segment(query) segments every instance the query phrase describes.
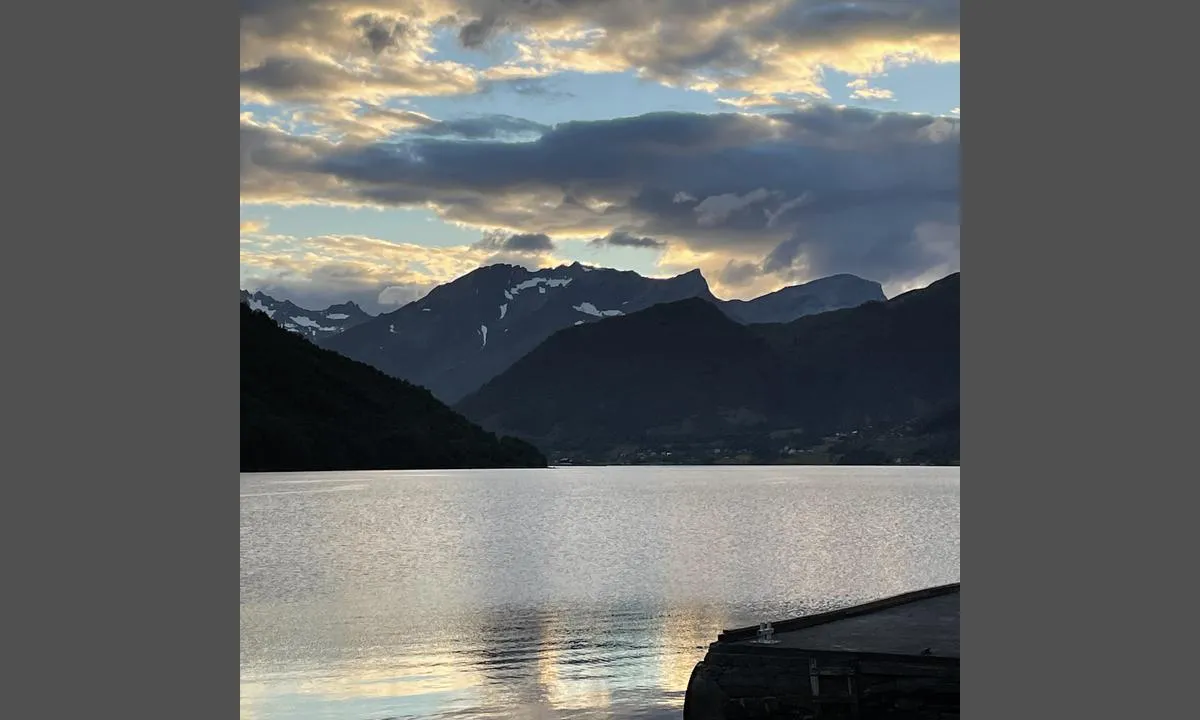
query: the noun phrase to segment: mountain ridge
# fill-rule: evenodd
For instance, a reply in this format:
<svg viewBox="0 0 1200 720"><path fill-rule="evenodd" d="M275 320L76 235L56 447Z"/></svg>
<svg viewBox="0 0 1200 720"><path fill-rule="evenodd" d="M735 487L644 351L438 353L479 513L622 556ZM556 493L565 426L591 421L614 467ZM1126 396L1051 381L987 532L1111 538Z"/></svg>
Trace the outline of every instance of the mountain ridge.
<svg viewBox="0 0 1200 720"><path fill-rule="evenodd" d="M420 299L337 334L319 339L320 345L430 389L447 403L455 403L510 367L559 330L644 310L655 305L697 296L714 305L736 322L749 324L760 318L788 317L885 298L880 284L847 275L818 280L764 296L767 300L725 301L713 295L702 272L697 268L669 278L647 278L635 272L593 267L577 263L532 271L518 265L494 264L478 268L434 289Z"/></svg>
<svg viewBox="0 0 1200 720"><path fill-rule="evenodd" d="M287 300L279 300L261 291L252 292L241 289L241 301L253 310L264 313L284 329L316 341L339 333L368 321L373 317L355 302L350 301L334 304L322 310L311 310L303 308Z"/></svg>
<svg viewBox="0 0 1200 720"><path fill-rule="evenodd" d="M865 302L887 300L880 283L863 279L854 275L842 273L816 279L799 285L788 286L747 301L736 299L725 300L723 309L735 319L750 324L789 322L803 316L821 313L856 306Z"/></svg>
<svg viewBox="0 0 1200 720"><path fill-rule="evenodd" d="M548 453L601 455L600 461L613 461L619 447L666 446L676 442L697 445L753 444L781 453L787 446L820 444L839 433L878 432L882 438L890 427L912 427L904 437L919 445L921 419L958 403L959 276L956 272L928 286L889 300L805 316L787 323L741 325L697 299L659 305L640 312L558 332L507 370L453 406L490 431L518 432Z"/></svg>

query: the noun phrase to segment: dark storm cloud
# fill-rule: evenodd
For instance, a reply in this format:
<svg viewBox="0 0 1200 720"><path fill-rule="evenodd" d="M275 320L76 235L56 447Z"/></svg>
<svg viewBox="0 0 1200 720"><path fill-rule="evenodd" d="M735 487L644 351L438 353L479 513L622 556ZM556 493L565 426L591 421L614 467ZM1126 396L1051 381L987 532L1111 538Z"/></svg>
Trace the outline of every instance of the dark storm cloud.
<svg viewBox="0 0 1200 720"><path fill-rule="evenodd" d="M631 238L677 239L698 252L724 251L763 258L761 272L774 274L852 272L880 281L912 275L941 262L957 261L957 237L945 229L958 226L959 154L958 122L927 116L817 107L771 116L662 113L608 121L565 123L528 142L462 141L430 138L342 147L258 127L243 128L243 197L307 196L341 202L393 205L434 205L446 219L484 226L520 228L529 234L608 233L619 228ZM745 279L746 268L739 265L731 278Z"/></svg>
<svg viewBox="0 0 1200 720"><path fill-rule="evenodd" d="M753 31L765 37L795 35L815 39L854 36L884 36L898 32L955 32L960 26L960 0L890 0L886 3L848 2L844 0L792 0L788 2L767 2L763 0L727 0L719 4L680 0L464 0L459 4L475 16L463 26L472 28L463 42L476 42L497 28L546 25L570 20L611 30L644 28L658 21L665 27L689 25L720 16L723 10L735 15L738 11L763 9L740 27L743 32Z"/></svg>
<svg viewBox="0 0 1200 720"><path fill-rule="evenodd" d="M848 211L830 211L806 215L789 236L762 259L761 272L790 278L798 267L803 267L807 274L824 276L845 272L870 278L885 284L920 275L929 268L949 263L957 270L959 207L956 199L928 199L920 203L906 203L902 197L871 203L869 213ZM952 227L953 240L945 240L944 233ZM941 242L931 242L930 233L939 234Z"/></svg>
<svg viewBox="0 0 1200 720"><path fill-rule="evenodd" d="M759 34L765 37L789 36L793 38L815 41L822 41L830 37L886 37L896 35L922 33L958 33L961 23L961 0L891 0L886 3L847 2L843 0L808 0L785 4L780 12L772 17L772 22L760 29Z"/></svg>
<svg viewBox="0 0 1200 720"><path fill-rule="evenodd" d="M593 239L588 243L594 246L608 246L642 248L663 248L668 244L663 240L645 236L638 236L625 231L618 230L601 237Z"/></svg>
<svg viewBox="0 0 1200 720"><path fill-rule="evenodd" d="M468 22L459 29L459 41L465 48L478 48L494 35L498 28L497 19L492 15L475 19Z"/></svg>
<svg viewBox="0 0 1200 720"><path fill-rule="evenodd" d="M509 234L501 232L486 232L481 240L475 244L475 248L499 252L524 253L539 253L551 251L555 248L553 241L548 235L540 233L529 233Z"/></svg>
<svg viewBox="0 0 1200 720"><path fill-rule="evenodd" d="M404 22L380 17L376 15L364 15L357 18L352 22L353 26L361 31L363 40L371 49L374 53L379 54L390 48L399 47L402 41L412 36L412 29Z"/></svg>
<svg viewBox="0 0 1200 720"><path fill-rule="evenodd" d="M492 139L504 136L531 134L541 134L550 128L539 123L507 115L487 115L487 116L447 120L434 123L422 129L421 134L432 136L456 136L469 139Z"/></svg>

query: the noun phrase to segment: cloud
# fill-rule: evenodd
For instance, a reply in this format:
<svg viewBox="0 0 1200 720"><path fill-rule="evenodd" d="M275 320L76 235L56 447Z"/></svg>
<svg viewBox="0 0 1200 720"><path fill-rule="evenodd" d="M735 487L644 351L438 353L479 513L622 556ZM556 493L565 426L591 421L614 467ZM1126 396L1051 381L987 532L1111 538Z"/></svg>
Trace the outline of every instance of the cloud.
<svg viewBox="0 0 1200 720"><path fill-rule="evenodd" d="M258 233L266 229L268 225L267 221L255 219L250 219L240 221L240 230L241 234L251 234Z"/></svg>
<svg viewBox="0 0 1200 720"><path fill-rule="evenodd" d="M576 97L574 93L555 86L550 78L536 77L485 81L489 87L505 87L520 96L554 100L561 100Z"/></svg>
<svg viewBox="0 0 1200 720"><path fill-rule="evenodd" d="M350 25L360 30L362 39L377 56L390 49L400 47L415 34L413 26L409 25L406 21L386 18L371 14L357 16Z"/></svg>
<svg viewBox="0 0 1200 720"><path fill-rule="evenodd" d="M766 228L776 228L788 215L788 213L802 206L811 199L811 194L807 191L792 199L785 201L773 210L764 208L763 211L767 219Z"/></svg>
<svg viewBox="0 0 1200 720"><path fill-rule="evenodd" d="M640 248L663 248L668 244L663 240L650 237L638 236L623 230L616 230L605 236L592 239L589 244L595 246L625 247Z"/></svg>
<svg viewBox="0 0 1200 720"><path fill-rule="evenodd" d="M717 275L717 280L721 285L734 286L744 286L762 274L760 267L757 263L742 261L734 259L730 259Z"/></svg>
<svg viewBox="0 0 1200 720"><path fill-rule="evenodd" d="M242 0L240 38L244 94L263 102L301 102L315 104L350 99L385 105L389 98L485 92L493 81L512 82L515 92L542 93L544 79L560 72L633 72L643 78L679 87L736 94L721 100L741 106L769 105L778 97L829 96L822 79L826 68L861 76L876 73L889 66L917 62L959 62L960 0L892 0L887 3L855 3L838 0L732 0L720 4L681 0L376 0L366 4L349 0ZM438 57L435 40L446 29L456 34L462 46L479 49L503 33L511 40L517 56L485 70Z"/></svg>
<svg viewBox="0 0 1200 720"><path fill-rule="evenodd" d="M338 62L330 58L295 55L267 57L259 64L241 67L240 78L243 99L262 103L285 102L321 105L330 102L354 100L379 104L390 98L413 95L428 96L459 94L474 91L478 85L472 70L450 63L379 64L371 62L357 63Z"/></svg>
<svg viewBox="0 0 1200 720"><path fill-rule="evenodd" d="M730 215L739 210L767 199L771 194L764 188L759 188L742 196L731 193L711 196L706 198L693 207L693 212L697 215L696 222L702 226L713 226L723 223Z"/></svg>
<svg viewBox="0 0 1200 720"><path fill-rule="evenodd" d="M286 110L309 110L311 123L340 118L345 123L345 113L329 110L352 102L384 108L403 98L469 94L480 90L480 73L471 66L437 57L433 45L437 19L448 6L438 10L438 3L402 0L382 0L366 4L344 0L240 0L240 82L243 102L282 106Z"/></svg>
<svg viewBox="0 0 1200 720"><path fill-rule="evenodd" d="M398 132L409 131L418 131L438 125L438 121L422 113L410 110L391 108L354 100L327 101L322 105L293 111L290 116L291 121L314 125L325 136L335 140L341 139L356 142L367 142L384 139Z"/></svg>
<svg viewBox="0 0 1200 720"><path fill-rule="evenodd" d="M394 309L398 305L421 296L430 289L488 263L493 253L481 248L463 246L429 247L413 243L400 243L358 235L322 235L310 237L275 236L241 244L241 280L243 288L262 291L281 299L289 299L303 307L314 309L353 299L371 313Z"/></svg>
<svg viewBox="0 0 1200 720"><path fill-rule="evenodd" d="M503 231L487 231L481 240L472 247L498 252L525 253L542 253L554 250L555 246L551 238L543 233L522 233L510 234Z"/></svg>
<svg viewBox="0 0 1200 720"><path fill-rule="evenodd" d="M460 26L460 42L469 47L481 45L501 31L521 35L528 64L543 68L589 72L636 71L639 75L668 84L711 90L739 91L760 102L773 96L801 94L828 96L821 79L823 68L859 75L880 72L885 66L920 61L955 62L959 60L960 4L958 0L896 0L886 3L855 3L832 0L735 0L724 3L700 3L690 0L582 0L571 2L520 2L512 0L471 0L463 3L466 22Z"/></svg>
<svg viewBox="0 0 1200 720"><path fill-rule="evenodd" d="M866 79L862 78L858 78L848 83L847 87L853 90L851 97L856 99L869 100L889 100L894 99L894 93L890 90L879 88L871 87Z"/></svg>
<svg viewBox="0 0 1200 720"><path fill-rule="evenodd" d="M956 199L931 197L926 202L914 203L899 195L874 202L869 213L851 214L836 212L837 199L827 204L816 199L802 221L793 226L791 235L768 253L762 260L761 272L791 282L845 272L881 282L889 295L924 284L957 270L959 263L959 206Z"/></svg>
<svg viewBox="0 0 1200 720"><path fill-rule="evenodd" d="M550 128L544 125L524 119L506 115L485 115L476 117L462 118L433 123L423 128L421 134L431 136L455 136L470 139L493 139L507 136L540 135Z"/></svg>
<svg viewBox="0 0 1200 720"><path fill-rule="evenodd" d="M729 98L717 98L718 103L740 109L747 109L785 105L787 103L774 95L752 94L742 96ZM711 88L704 88L710 91L714 91L719 89L719 85L713 84ZM826 93L817 93L825 97Z"/></svg>
<svg viewBox="0 0 1200 720"><path fill-rule="evenodd" d="M296 109L286 116L292 123L302 123L312 126L320 136L333 140L346 140L354 142L366 142L384 140L398 133L406 133L430 137L474 139L487 139L535 137L550 129L545 125L521 118L500 114L470 116L445 120L438 120L418 111L376 105L358 100L329 100L323 104Z"/></svg>
<svg viewBox="0 0 1200 720"><path fill-rule="evenodd" d="M433 285L409 284L407 285L390 285L384 288L377 294L376 301L378 305L388 308L397 308L421 298L431 290Z"/></svg>
<svg viewBox="0 0 1200 720"><path fill-rule="evenodd" d="M546 235L546 239L653 238L674 262L686 248L713 278L734 258L760 258L761 284L849 271L883 283L903 282L932 268L957 263L957 241L931 244L913 239L916 227L931 223L956 228L959 199L959 124L958 119L813 105L791 111L760 115L661 113L612 120L562 123L526 141L463 140L455 137L416 137L386 142L342 143L242 120L242 195L244 203L317 203L428 208L448 221L483 228L504 228L507 235Z"/></svg>

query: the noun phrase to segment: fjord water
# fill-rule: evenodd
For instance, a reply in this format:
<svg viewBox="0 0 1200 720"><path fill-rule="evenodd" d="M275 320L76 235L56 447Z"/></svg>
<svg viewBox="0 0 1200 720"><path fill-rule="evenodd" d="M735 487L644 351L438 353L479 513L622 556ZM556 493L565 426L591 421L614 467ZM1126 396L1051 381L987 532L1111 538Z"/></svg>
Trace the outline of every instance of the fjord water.
<svg viewBox="0 0 1200 720"><path fill-rule="evenodd" d="M241 477L241 716L246 720L434 718L678 718L691 669L720 630L842 606L959 579L959 468L733 467L640 467L518 470L253 474Z"/></svg>

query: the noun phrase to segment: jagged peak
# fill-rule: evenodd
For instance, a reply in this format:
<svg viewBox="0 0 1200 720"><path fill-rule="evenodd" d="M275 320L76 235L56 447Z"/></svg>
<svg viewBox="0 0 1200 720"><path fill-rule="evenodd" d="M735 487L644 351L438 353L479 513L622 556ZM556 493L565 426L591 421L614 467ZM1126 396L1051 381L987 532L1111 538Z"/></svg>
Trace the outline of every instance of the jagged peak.
<svg viewBox="0 0 1200 720"><path fill-rule="evenodd" d="M359 304L355 301L349 300L344 302L332 304L322 310L316 312L325 313L335 312L350 310L370 316L370 314Z"/></svg>
<svg viewBox="0 0 1200 720"><path fill-rule="evenodd" d="M707 279L699 268L694 268L674 276L668 279L669 282L691 285L695 285L707 292L712 292Z"/></svg>

